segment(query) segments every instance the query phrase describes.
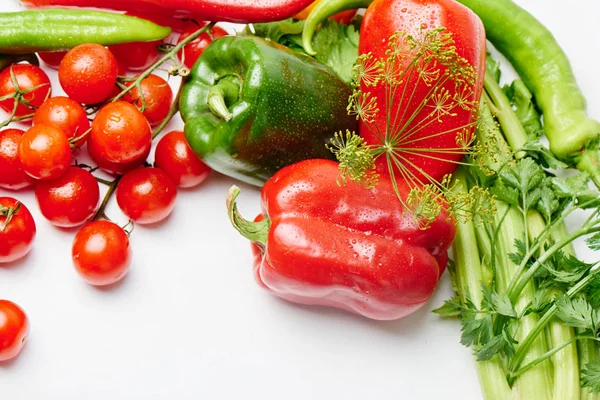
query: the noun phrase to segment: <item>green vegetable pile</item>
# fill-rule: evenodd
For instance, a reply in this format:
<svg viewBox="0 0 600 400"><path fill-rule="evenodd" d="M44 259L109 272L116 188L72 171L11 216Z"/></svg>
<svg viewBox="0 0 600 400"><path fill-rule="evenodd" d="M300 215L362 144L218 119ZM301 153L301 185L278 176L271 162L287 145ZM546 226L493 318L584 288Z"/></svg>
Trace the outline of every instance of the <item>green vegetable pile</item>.
<svg viewBox="0 0 600 400"><path fill-rule="evenodd" d="M588 263L576 258L572 242L584 237L589 248L596 251L600 250L600 192L590 187L590 177L585 171L567 177L557 171L568 167L540 143L542 124L532 95L520 79L501 89L498 82L500 75L498 64L489 58L475 146L486 146L488 156L478 160L477 165L462 168L454 176L454 190L465 193L474 188L485 188L495 195L496 211L488 217L478 216L472 221L460 223L454 245L454 265L450 269L457 296L435 311L444 317L459 317L462 324L462 344L473 349L485 399L596 399L600 390L600 355L598 349L600 326L600 261ZM574 215L583 221L575 230L568 232L564 220Z"/></svg>

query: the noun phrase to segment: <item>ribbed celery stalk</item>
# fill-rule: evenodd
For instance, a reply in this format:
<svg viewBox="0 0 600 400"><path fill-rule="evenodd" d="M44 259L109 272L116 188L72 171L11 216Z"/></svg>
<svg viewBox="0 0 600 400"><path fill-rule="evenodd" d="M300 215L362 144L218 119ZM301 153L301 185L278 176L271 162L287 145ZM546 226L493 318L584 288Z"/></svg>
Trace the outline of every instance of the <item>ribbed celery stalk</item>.
<svg viewBox="0 0 600 400"><path fill-rule="evenodd" d="M498 236L492 244L495 248L495 268L496 288L499 293L505 293L518 270L518 266L513 263L506 255L518 252L514 241L519 240L523 241L526 230L521 212L516 207L510 207L503 202L497 201L497 210L493 224ZM552 390L553 386L552 367L550 361L546 360L517 377L514 384L522 400L552 400ZM495 140L501 146L507 146L497 126L493 124L484 124L481 128L476 130L478 142L485 143ZM517 341L522 340L537 324L539 317L535 314L531 313L519 319L517 331L513 333ZM535 360L541 356L549 350L544 337L540 336L533 344L527 353L525 363ZM524 289L515 305L518 312L522 312L530 303L536 290L532 281ZM483 118L488 119L489 109L484 103L480 110ZM479 251L491 250L491 246L482 246ZM491 260L494 255L490 254L481 254ZM486 229L481 226L477 229Z"/></svg>
<svg viewBox="0 0 600 400"><path fill-rule="evenodd" d="M476 241L475 229L472 222L458 223L456 236L453 246L453 252L456 269L456 282L461 300L465 304L468 298L477 308L481 307L482 298L481 285L485 280L478 249L475 245ZM495 356L489 361L479 361L475 364L484 398L488 400L517 400L510 388L506 379L506 374L499 357ZM465 192L468 190L464 172L460 169L453 175L457 190Z"/></svg>
<svg viewBox="0 0 600 400"><path fill-rule="evenodd" d="M576 343L572 343L558 352L552 357L552 361L554 368L554 400L571 399L575 400L580 399L580 395L581 389L579 379L579 369L577 349ZM550 342L552 348L557 348L573 338L576 335L573 329L555 319L551 321L546 329ZM546 226L542 216L537 212L531 210L528 214L528 229L530 238L532 241L541 235ZM553 239L561 239L569 235L564 224L560 224L559 229L564 230L563 235L558 236L560 231L556 230L552 233ZM574 254L574 250L572 245L564 247L564 251Z"/></svg>

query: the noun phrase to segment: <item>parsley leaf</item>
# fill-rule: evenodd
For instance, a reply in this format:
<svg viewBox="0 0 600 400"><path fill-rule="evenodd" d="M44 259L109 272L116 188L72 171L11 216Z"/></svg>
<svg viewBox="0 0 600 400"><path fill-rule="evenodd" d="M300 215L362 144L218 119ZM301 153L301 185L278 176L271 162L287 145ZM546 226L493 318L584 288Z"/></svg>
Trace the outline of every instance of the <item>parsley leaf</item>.
<svg viewBox="0 0 600 400"><path fill-rule="evenodd" d="M465 346L480 345L488 342L492 336L492 316L490 315L481 316L481 313L476 310L468 309L463 312L461 320L462 328L461 343Z"/></svg>
<svg viewBox="0 0 600 400"><path fill-rule="evenodd" d="M569 166L567 164L557 159L551 151L540 142L536 140L528 142L523 146L521 150L526 152L528 156L534 158L542 167L547 168L555 169L556 170L565 169Z"/></svg>
<svg viewBox="0 0 600 400"><path fill-rule="evenodd" d="M600 232L586 239L586 243L590 249L596 251L600 251Z"/></svg>
<svg viewBox="0 0 600 400"><path fill-rule="evenodd" d="M523 208L527 209L533 206L541 196L539 185L545 180L545 174L543 170L535 161L530 158L523 158L514 167L503 169L500 173L500 177L503 183L507 186L517 189L520 194L528 196L527 204L522 204Z"/></svg>
<svg viewBox="0 0 600 400"><path fill-rule="evenodd" d="M502 332L502 333L493 337L476 352L477 361L483 361L491 359L495 354L503 354L507 357L511 357L515 354L515 349L514 345L518 343L512 336L505 327Z"/></svg>
<svg viewBox="0 0 600 400"><path fill-rule="evenodd" d="M599 327L599 315L598 310L593 309L589 302L581 296L571 299L564 295L562 295L557 298L556 303L557 309L556 316L567 325L573 327L592 331L596 333Z"/></svg>
<svg viewBox="0 0 600 400"><path fill-rule="evenodd" d="M600 273L596 273L588 284L587 291L587 298L591 305L595 309L600 309Z"/></svg>
<svg viewBox="0 0 600 400"><path fill-rule="evenodd" d="M584 203L588 203L583 209L600 207L600 200L599 193L595 190L590 189L588 185L590 180L589 174L583 172L574 176L565 178L553 178L552 181L556 195L560 197L574 199L580 206Z"/></svg>
<svg viewBox="0 0 600 400"><path fill-rule="evenodd" d="M453 297L453 298L446 300L442 306L431 311L445 318L452 318L460 316L461 312L462 306L460 302L460 298L457 296Z"/></svg>
<svg viewBox="0 0 600 400"><path fill-rule="evenodd" d="M540 198L537 203L536 208L542 215L547 222L552 220L552 217L559 208L560 204L553 191L550 187L543 185L540 190Z"/></svg>
<svg viewBox="0 0 600 400"><path fill-rule="evenodd" d="M589 363L581 370L581 386L590 388L591 392L600 392L600 360L596 360Z"/></svg>

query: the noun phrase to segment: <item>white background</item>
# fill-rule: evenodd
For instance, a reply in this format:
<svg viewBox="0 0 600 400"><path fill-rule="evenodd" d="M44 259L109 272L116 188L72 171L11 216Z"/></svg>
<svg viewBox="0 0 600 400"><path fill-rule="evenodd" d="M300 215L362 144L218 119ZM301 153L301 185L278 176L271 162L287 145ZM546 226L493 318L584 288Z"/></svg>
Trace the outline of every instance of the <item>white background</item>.
<svg viewBox="0 0 600 400"><path fill-rule="evenodd" d="M3 400L30 399L147 399L287 399L412 399L481 399L481 395L470 352L459 344L460 326L456 321L443 321L429 311L451 296L447 273L430 303L417 313L397 322L375 322L337 310L303 307L282 301L262 291L254 282L249 244L227 222L224 199L233 180L214 174L200 188L180 191L175 212L165 223L151 227L136 226L131 239L134 253L132 270L123 282L105 290L86 285L74 272L71 261L71 244L75 231L55 229L41 217L31 190L15 194L32 212L39 228L34 250L23 261L0 268L0 297L15 301L25 309L31 321L31 338L20 356L12 362L0 363L0 396ZM590 115L600 119L599 39L598 26L600 7L596 1L521 0L517 1L549 27L570 57L577 79L589 101ZM259 211L258 190L241 184L240 209L250 219ZM0 0L0 12L20 9L16 2ZM107 211L120 222L125 222L114 204ZM50 70L55 95L61 93L54 71ZM179 118L169 128L181 128ZM1 190L0 195L12 195Z"/></svg>

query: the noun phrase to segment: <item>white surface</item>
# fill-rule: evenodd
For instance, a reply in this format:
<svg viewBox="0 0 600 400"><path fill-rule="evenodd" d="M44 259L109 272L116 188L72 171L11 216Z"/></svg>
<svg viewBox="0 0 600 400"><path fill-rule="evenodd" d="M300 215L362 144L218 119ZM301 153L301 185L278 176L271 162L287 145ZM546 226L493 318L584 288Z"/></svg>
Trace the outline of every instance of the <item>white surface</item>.
<svg viewBox="0 0 600 400"><path fill-rule="evenodd" d="M252 259L248 244L227 222L224 200L232 180L214 174L203 186L192 190L180 191L175 212L164 224L153 227L136 226L132 238L134 257L131 272L121 284L108 289L98 289L85 284L73 270L70 253L74 231L57 230L41 217L31 191L15 194L29 207L37 222L38 234L34 250L26 259L9 267L0 267L0 297L15 301L25 309L31 321L31 334L24 352L14 362L0 363L0 396L3 400L138 399L259 399L263 400L346 399L450 399L473 400L482 398L470 352L459 344L460 327L457 321L444 321L429 312L452 294L447 274L429 305L410 317L394 322L375 322L340 311L296 306L271 296L256 286L251 272ZM520 0L523 5L550 28L570 57L579 83L589 101L590 114L600 119L599 53L597 22L600 6L592 0L571 0L566 7L564 1ZM258 190L243 185L239 208L250 219L259 211ZM0 11L17 10L18 6L8 0L0 0ZM107 212L112 216L120 216L114 202ZM55 95L61 92L58 83L54 84ZM179 119L170 128L182 127ZM0 190L0 196L14 194Z"/></svg>

